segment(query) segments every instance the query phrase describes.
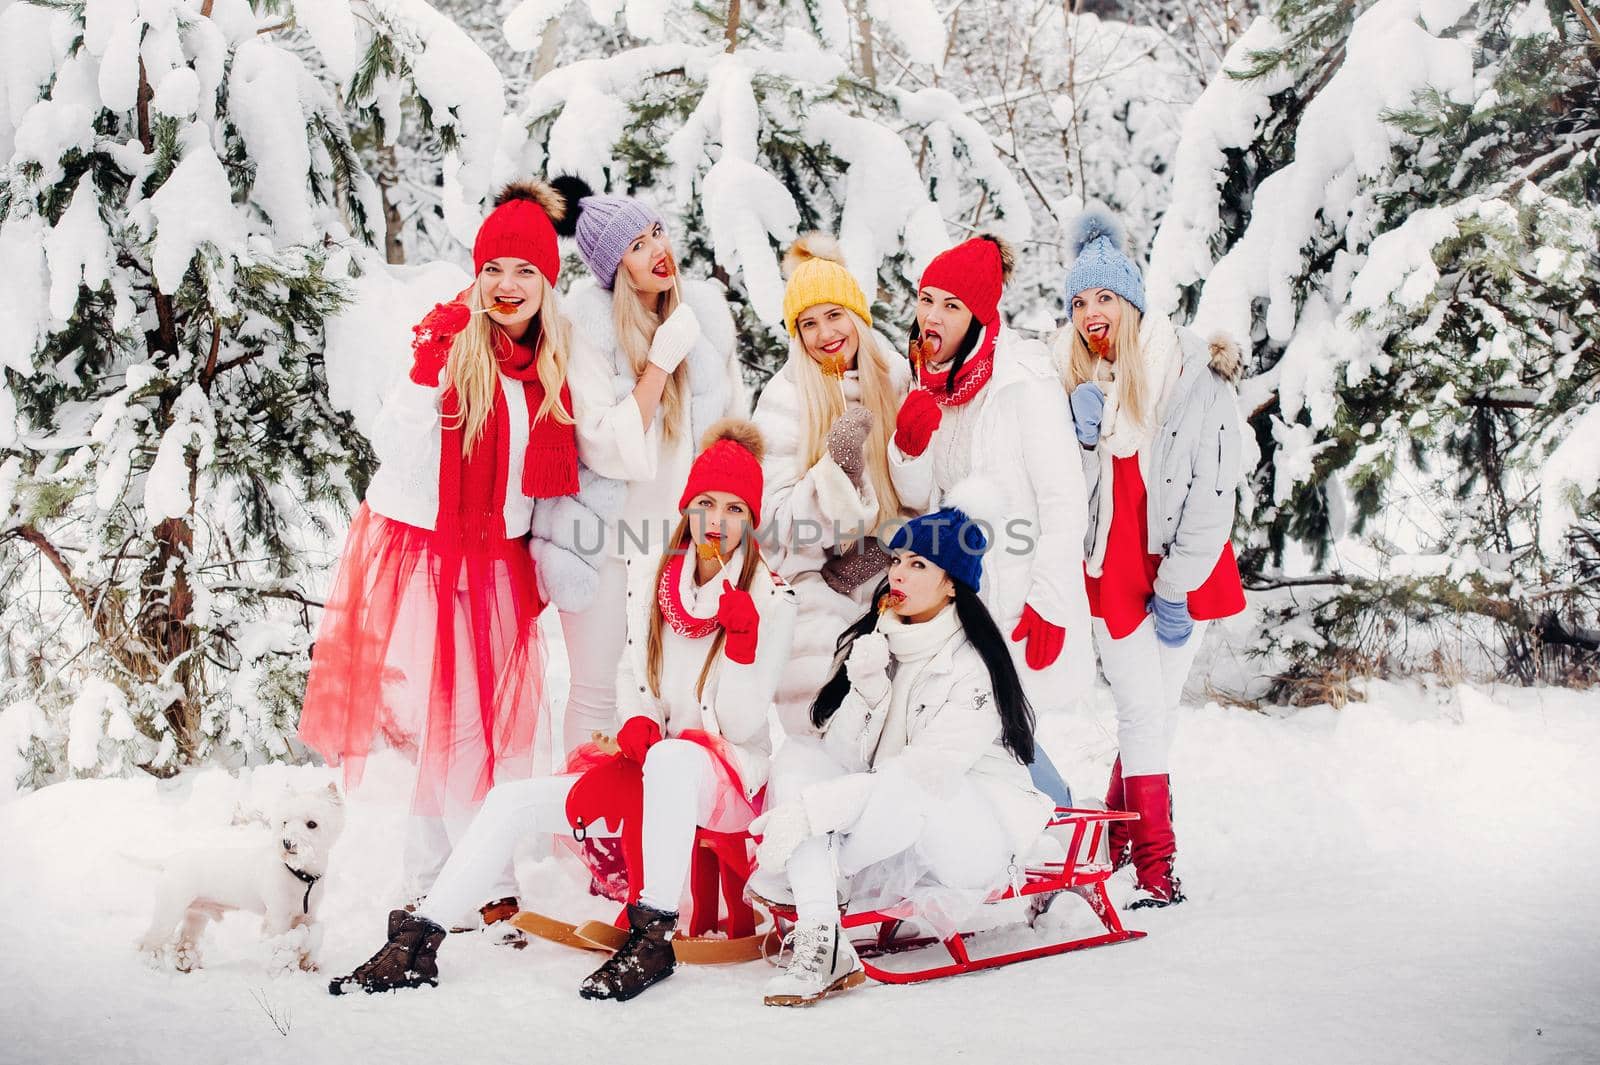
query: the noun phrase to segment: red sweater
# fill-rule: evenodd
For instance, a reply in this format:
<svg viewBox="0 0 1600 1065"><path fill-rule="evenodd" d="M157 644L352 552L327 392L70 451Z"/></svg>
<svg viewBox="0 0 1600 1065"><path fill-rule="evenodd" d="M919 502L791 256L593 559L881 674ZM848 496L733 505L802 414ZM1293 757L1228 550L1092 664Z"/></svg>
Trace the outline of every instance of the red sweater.
<svg viewBox="0 0 1600 1065"><path fill-rule="evenodd" d="M1154 581L1163 557L1146 553L1148 513L1146 489L1139 468L1137 455L1113 458L1113 511L1100 578L1084 575L1091 616L1104 620L1112 639L1121 639L1133 632L1148 614L1147 605L1154 593ZM1231 616L1244 610L1245 602L1242 584L1231 543L1225 544L1210 577L1187 597L1190 614L1196 620L1209 620Z"/></svg>

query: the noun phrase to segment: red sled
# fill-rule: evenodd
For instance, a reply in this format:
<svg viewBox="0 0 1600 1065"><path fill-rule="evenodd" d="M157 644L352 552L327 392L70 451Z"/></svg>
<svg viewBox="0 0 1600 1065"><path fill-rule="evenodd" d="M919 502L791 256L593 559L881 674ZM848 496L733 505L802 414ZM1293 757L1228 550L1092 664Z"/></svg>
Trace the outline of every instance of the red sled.
<svg viewBox="0 0 1600 1065"><path fill-rule="evenodd" d="M896 938L903 922L916 916L910 904L877 910L846 913L841 920L843 929L877 928L874 937L854 942L866 974L876 981L893 984L908 984L999 967L1022 961L1143 938L1147 933L1124 928L1104 886L1114 869L1105 852L1105 834L1111 822L1137 820L1138 813L1058 807L1046 830L1064 845L1065 859L1026 868L1020 887L1010 887L986 900L986 906L1024 897L1067 891L1085 900L1106 931L1102 934L1048 943L987 957L970 957L966 941L978 933L961 931L942 940L932 937ZM876 959L942 943L951 961L909 971L883 968ZM772 905L774 919L792 925L795 919L793 906Z"/></svg>

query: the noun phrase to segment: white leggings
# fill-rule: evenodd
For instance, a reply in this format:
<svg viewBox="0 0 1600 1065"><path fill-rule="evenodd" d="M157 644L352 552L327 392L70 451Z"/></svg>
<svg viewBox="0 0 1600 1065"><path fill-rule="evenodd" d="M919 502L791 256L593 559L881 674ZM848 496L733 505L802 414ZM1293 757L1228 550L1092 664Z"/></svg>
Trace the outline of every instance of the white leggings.
<svg viewBox="0 0 1600 1065"><path fill-rule="evenodd" d="M1208 621L1196 621L1191 635L1183 646L1169 649L1156 638L1153 616L1147 616L1137 629L1121 639L1112 639L1102 619L1092 619L1093 633L1102 668L1113 694L1117 713L1118 741L1123 777L1168 774L1168 759L1177 725L1179 708L1188 674L1202 642Z"/></svg>
<svg viewBox="0 0 1600 1065"><path fill-rule="evenodd" d="M831 923L837 919L837 873L849 878L867 867L913 848L918 864L939 883L954 888L985 888L1003 878L1010 859L1009 846L991 804L967 778L955 794L942 800L931 796L902 774L892 771L892 760L874 775L875 785L860 817L846 830L812 837L799 846L785 866L800 922ZM808 785L847 774L818 742L805 736L788 738L775 759L768 787L770 807L795 799Z"/></svg>
<svg viewBox="0 0 1600 1065"><path fill-rule="evenodd" d="M626 592L627 570L621 559L607 558L600 565L598 591L591 608L579 613L560 612L567 653L571 682L563 723L563 750L567 753L588 740L594 731L614 732L616 725L616 679L625 643Z"/></svg>
<svg viewBox="0 0 1600 1065"><path fill-rule="evenodd" d="M566 798L578 777L570 775L513 781L492 788L417 912L446 928L494 897L490 893L497 877L510 861L519 838L532 833L556 834L570 830L565 811ZM687 741L666 739L650 748L644 766L644 812L642 835L645 880L639 901L658 910L676 911L687 885L696 829L711 818L720 781L706 748ZM614 828L602 823L588 827L589 836L615 836Z"/></svg>

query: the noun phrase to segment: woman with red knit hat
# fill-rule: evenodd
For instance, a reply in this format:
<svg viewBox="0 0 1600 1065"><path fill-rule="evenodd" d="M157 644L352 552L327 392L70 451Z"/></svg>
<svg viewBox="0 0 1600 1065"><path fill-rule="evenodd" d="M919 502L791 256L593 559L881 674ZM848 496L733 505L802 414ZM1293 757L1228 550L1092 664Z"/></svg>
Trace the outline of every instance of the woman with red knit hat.
<svg viewBox="0 0 1600 1065"><path fill-rule="evenodd" d="M1143 276L1124 250L1122 228L1112 215L1094 207L1076 221L1064 294L1068 319L1055 341L1088 483L1085 577L1101 665L1116 702L1119 752L1105 798L1109 808L1137 811L1139 820L1112 826L1110 841L1115 863L1135 867L1139 891L1130 908L1163 907L1185 901L1177 874L1168 763L1182 693L1208 621L1241 612L1246 604L1230 538L1235 513L1242 435L1234 383L1242 366L1239 347L1223 336L1208 341L1158 315L1146 315Z"/></svg>
<svg viewBox="0 0 1600 1065"><path fill-rule="evenodd" d="M935 257L920 277L910 351L917 382L899 409L888 460L902 504L923 513L937 509L953 491L969 502L967 513L993 530L983 566L983 602L1005 633L1029 702L1039 711L1065 707L1090 688L1094 680L1085 596L1081 578L1085 491L1079 465L1063 460L1074 451L1068 409L1042 345L1019 337L1004 326L998 306L1014 260L1009 245L997 236L979 235Z"/></svg>
<svg viewBox="0 0 1600 1065"><path fill-rule="evenodd" d="M494 782L528 776L545 722L535 565L527 543L535 502L572 496L579 488L579 462L572 403L565 376L571 340L555 296L560 262L551 215L560 203L545 186L507 186L481 227L473 249L476 280L451 302L438 305L416 326L410 373L388 392L371 439L380 465L352 522L315 644L298 733L307 745L344 770L347 787L359 783L368 753L385 745L410 753L417 768L404 861L405 889L412 899L426 894L465 822ZM515 886L508 863L473 904L503 900L486 920L515 913Z"/></svg>
<svg viewBox="0 0 1600 1065"><path fill-rule="evenodd" d="M768 569L752 531L760 522L763 502L762 441L753 424L729 419L711 426L678 500L679 521L659 559L629 561L624 652L617 682L621 727L614 737L599 735L573 757L587 772L501 783L492 790L420 909L390 913L388 942L368 962L330 984L330 992L391 990L437 983L436 953L447 925L486 891L524 834L565 832L570 824L593 836L623 835L622 851L629 856L628 939L579 989L585 998L628 1000L672 974L676 962L670 941L689 878L697 831L744 832L757 814L756 797L766 782L770 752L768 718L777 681L790 650L796 614L795 594Z"/></svg>

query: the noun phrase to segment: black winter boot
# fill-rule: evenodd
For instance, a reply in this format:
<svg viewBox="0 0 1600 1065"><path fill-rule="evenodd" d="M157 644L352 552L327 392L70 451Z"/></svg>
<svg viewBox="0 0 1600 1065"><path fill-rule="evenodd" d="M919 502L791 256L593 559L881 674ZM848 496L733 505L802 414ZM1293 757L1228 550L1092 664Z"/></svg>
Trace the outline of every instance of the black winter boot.
<svg viewBox="0 0 1600 1065"><path fill-rule="evenodd" d="M639 903L630 903L627 908L630 930L628 938L615 953L582 983L579 993L583 998L627 1001L671 975L677 962L670 942L679 916L675 913L657 910Z"/></svg>
<svg viewBox="0 0 1600 1065"><path fill-rule="evenodd" d="M329 985L329 994L340 995L357 988L369 993L424 986L436 986L438 974L436 952L446 933L444 927L400 909L390 912L388 924L389 940L375 955L348 975L331 981Z"/></svg>

